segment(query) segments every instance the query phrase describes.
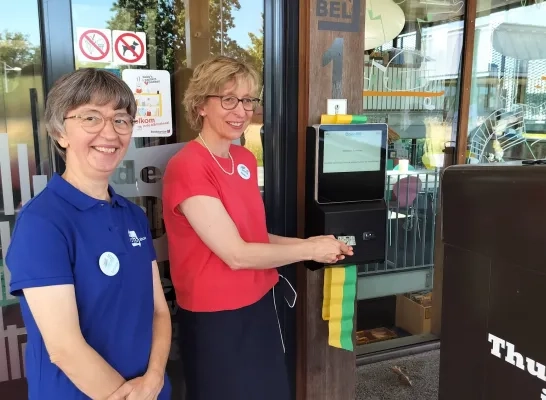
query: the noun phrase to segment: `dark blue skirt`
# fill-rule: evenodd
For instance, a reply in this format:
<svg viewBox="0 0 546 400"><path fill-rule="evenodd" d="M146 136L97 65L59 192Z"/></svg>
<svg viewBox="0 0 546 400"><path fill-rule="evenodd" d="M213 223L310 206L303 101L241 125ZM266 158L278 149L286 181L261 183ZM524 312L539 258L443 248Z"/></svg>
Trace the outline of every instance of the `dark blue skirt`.
<svg viewBox="0 0 546 400"><path fill-rule="evenodd" d="M273 301L273 294L271 290L255 304L236 310L213 312L192 312L179 309L180 349L183 365L186 390L186 400L290 400L290 394L284 354L277 317Z"/></svg>

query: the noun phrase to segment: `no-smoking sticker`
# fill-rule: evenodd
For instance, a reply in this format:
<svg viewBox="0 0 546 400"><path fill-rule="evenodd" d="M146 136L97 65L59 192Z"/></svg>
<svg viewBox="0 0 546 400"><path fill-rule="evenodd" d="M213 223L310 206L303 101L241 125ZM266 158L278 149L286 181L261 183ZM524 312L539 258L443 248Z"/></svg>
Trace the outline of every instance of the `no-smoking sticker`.
<svg viewBox="0 0 546 400"><path fill-rule="evenodd" d="M145 66L147 62L146 34L142 32L119 31L115 30L112 33L112 42L114 63L121 65L138 65Z"/></svg>
<svg viewBox="0 0 546 400"><path fill-rule="evenodd" d="M81 62L87 62L108 63L112 61L111 31L107 29L81 28L77 28L77 48L78 60Z"/></svg>

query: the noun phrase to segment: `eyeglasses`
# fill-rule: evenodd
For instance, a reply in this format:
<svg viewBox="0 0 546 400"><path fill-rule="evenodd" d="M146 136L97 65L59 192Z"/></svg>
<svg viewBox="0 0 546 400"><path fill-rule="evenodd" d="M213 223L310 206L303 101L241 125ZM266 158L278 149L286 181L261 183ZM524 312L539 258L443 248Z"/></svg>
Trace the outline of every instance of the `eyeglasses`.
<svg viewBox="0 0 546 400"><path fill-rule="evenodd" d="M126 135L132 133L134 122L133 118L127 114L119 114L109 118L105 117L99 113L95 112L84 113L84 114L65 117L64 120L71 119L80 119L82 128L89 133L98 133L104 128L106 121L111 121L114 129L119 135Z"/></svg>
<svg viewBox="0 0 546 400"><path fill-rule="evenodd" d="M240 101L242 104L245 111L254 111L258 107L260 99L256 98L244 98L240 99L235 96L229 96L209 95L206 97L212 97L221 99L221 106L226 110L232 110L236 108Z"/></svg>

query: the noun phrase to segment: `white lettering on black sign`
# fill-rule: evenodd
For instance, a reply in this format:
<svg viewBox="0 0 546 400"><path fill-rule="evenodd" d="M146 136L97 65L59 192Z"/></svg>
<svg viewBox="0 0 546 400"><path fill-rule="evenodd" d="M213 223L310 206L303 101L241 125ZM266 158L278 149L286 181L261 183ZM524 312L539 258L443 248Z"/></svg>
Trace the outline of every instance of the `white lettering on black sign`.
<svg viewBox="0 0 546 400"><path fill-rule="evenodd" d="M515 345L496 336L489 333L488 340L492 345L491 354L500 359L504 359L508 363L522 370L526 370L529 374L546 382L546 366L537 362L529 357L525 357L515 350ZM546 389L543 389L541 395L541 400L546 400ZM503 350L504 355L500 353Z"/></svg>

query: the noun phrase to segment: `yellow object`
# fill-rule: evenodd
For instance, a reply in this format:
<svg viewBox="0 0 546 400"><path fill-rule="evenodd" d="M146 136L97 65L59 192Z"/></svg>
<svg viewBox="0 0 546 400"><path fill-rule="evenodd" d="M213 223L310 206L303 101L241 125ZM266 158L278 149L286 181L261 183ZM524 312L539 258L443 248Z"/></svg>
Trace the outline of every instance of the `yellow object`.
<svg viewBox="0 0 546 400"><path fill-rule="evenodd" d="M444 155L443 151L445 148L446 144L452 141L453 129L452 123L444 121L436 117L429 118L424 119L426 131L426 137L423 158L422 156L422 161L426 169L435 169L443 166L444 162Z"/></svg>
<svg viewBox="0 0 546 400"><path fill-rule="evenodd" d="M359 124L367 122L367 117L363 115L338 114L335 115L323 114L321 116L321 124Z"/></svg>
<svg viewBox="0 0 546 400"><path fill-rule="evenodd" d="M322 318L328 322L329 335L328 342L329 345L337 348L353 351L354 347L353 340L353 323L355 304L357 277L357 268L355 264L349 266L326 268L324 275L324 295L322 313Z"/></svg>
<svg viewBox="0 0 546 400"><path fill-rule="evenodd" d="M324 285L323 292L324 294L322 312L322 319L326 321L330 320L330 313L331 291L332 268L326 268L324 272Z"/></svg>

